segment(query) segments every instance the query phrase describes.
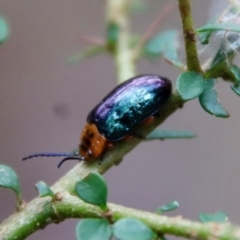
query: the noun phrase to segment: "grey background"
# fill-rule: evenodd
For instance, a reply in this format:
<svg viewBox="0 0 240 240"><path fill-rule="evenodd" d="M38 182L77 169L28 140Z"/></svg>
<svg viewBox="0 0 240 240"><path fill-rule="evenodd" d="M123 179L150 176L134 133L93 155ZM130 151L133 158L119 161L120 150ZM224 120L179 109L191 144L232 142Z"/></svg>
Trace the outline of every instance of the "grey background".
<svg viewBox="0 0 240 240"><path fill-rule="evenodd" d="M0 0L0 11L8 20L11 27L11 36L8 42L0 47L0 144L1 162L14 168L20 176L24 199L28 201L37 195L33 185L41 179L51 185L72 167L76 162L69 162L60 169L56 168L59 158L40 158L22 162L21 158L29 153L54 151L69 152L78 145L80 132L84 125L87 114L116 83L115 72L113 59L107 55L86 60L74 66L67 66L66 59L72 54L84 49L88 45L80 41L81 35L88 34L104 38L105 32L105 2L96 0L86 1L74 0L42 1L16 0L6 1ZM240 130L239 98L231 92L229 84L219 83L218 89L222 102L231 115L228 119L214 118L202 110L197 100L191 101L167 120L161 127L167 129L192 130L199 135L195 140L183 140L161 141L143 143L126 156L121 165L113 168L105 174L109 189L109 201L130 207L151 211L172 200L179 200L180 208L169 215L180 215L197 221L199 212L214 212L220 210L226 212L233 223L239 224L239 205L240 195L238 187L240 182L240 146L239 142ZM74 231L77 220L68 220L60 225L52 225L28 238L33 240L44 239L74 239ZM132 27L135 33L143 33L167 1L148 0L146 11L141 15L134 15ZM161 61L153 63L142 60L138 66L138 73L153 73L165 76L175 81L180 71ZM202 26L213 12L217 12L216 6L212 11L211 1L193 1L193 5L196 27ZM0 188L0 217L1 221L14 212L14 197L12 192ZM176 5L158 29L180 28L180 19Z"/></svg>

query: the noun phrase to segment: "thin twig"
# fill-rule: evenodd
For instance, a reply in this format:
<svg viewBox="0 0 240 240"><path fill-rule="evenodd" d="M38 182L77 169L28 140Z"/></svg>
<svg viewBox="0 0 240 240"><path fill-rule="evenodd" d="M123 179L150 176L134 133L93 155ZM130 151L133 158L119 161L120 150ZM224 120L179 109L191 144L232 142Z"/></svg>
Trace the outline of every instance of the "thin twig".
<svg viewBox="0 0 240 240"><path fill-rule="evenodd" d="M20 214L20 212L14 215L4 223L0 229L0 239L3 240L16 239L21 240L26 238L31 232L36 231L45 227L51 223L58 223L70 218L102 218L103 212L100 208L83 202L78 198L76 196L70 195L66 192L62 192L61 199L62 200L52 203L48 197L35 199L34 203L35 207L28 205ZM111 218L113 222L115 222L122 218L129 217L137 219L145 223L158 234L170 234L174 236L192 239L201 239L208 240L206 239L223 240L240 240L240 229L229 223L219 224L221 223L211 223L205 224L184 219L180 216L174 217L169 217L149 212L143 211L114 204L108 203L108 206L111 211ZM34 209L38 209L38 215L35 214L36 210ZM28 216L25 219L24 216Z"/></svg>
<svg viewBox="0 0 240 240"><path fill-rule="evenodd" d="M87 35L83 35L79 37L80 41L86 43L97 46L104 46L106 45L106 41L103 39L95 36Z"/></svg>

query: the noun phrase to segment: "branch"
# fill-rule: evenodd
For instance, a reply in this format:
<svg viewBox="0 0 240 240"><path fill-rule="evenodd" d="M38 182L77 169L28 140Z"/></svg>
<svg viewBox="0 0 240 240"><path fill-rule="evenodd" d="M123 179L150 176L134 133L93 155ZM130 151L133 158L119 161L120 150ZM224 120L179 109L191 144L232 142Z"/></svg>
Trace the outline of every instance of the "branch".
<svg viewBox="0 0 240 240"><path fill-rule="evenodd" d="M30 204L20 213L14 215L6 221L0 231L0 239L15 239L16 235L18 240L24 239L31 233L44 228L51 223L58 223L68 218L101 218L104 216L104 212L98 207L85 203L78 198L66 192L62 192L58 194L59 200L58 202L52 203L49 197L34 199L34 209ZM119 205L109 203L108 206L110 208L112 215L112 221L115 222L120 219L126 217L130 217L138 219L146 224L159 235L164 234L170 234L178 237L182 237L194 239L199 239L240 240L240 230L229 223L222 224L212 223L204 224L183 219L181 216L177 217L172 217L162 216L157 214L124 207ZM36 215L36 209L38 209L38 214Z"/></svg>
<svg viewBox="0 0 240 240"><path fill-rule="evenodd" d="M128 17L131 1L127 0L107 0L107 19L108 23L114 23L120 29L116 45L116 51L114 55L117 72L117 76L118 84L136 75L136 66L131 48L130 47L130 42L129 21L129 17Z"/></svg>
<svg viewBox="0 0 240 240"><path fill-rule="evenodd" d="M195 71L201 73L202 71L198 56L196 44L195 31L194 29L192 16L191 9L190 0L179 0L179 9L182 21L183 33L185 45L186 59L187 63L187 67L189 71Z"/></svg>

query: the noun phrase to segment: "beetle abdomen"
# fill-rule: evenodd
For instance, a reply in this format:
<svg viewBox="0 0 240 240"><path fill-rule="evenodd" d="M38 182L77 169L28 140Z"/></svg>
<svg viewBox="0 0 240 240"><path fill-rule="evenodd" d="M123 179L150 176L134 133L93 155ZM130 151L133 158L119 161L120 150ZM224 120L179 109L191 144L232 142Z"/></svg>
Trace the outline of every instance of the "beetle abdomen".
<svg viewBox="0 0 240 240"><path fill-rule="evenodd" d="M109 141L116 141L121 139L131 133L145 120L159 110L159 109L169 98L171 94L171 82L167 79L159 76L151 75L140 75L129 80L119 85L108 94L89 114L86 122L95 124L102 135Z"/></svg>

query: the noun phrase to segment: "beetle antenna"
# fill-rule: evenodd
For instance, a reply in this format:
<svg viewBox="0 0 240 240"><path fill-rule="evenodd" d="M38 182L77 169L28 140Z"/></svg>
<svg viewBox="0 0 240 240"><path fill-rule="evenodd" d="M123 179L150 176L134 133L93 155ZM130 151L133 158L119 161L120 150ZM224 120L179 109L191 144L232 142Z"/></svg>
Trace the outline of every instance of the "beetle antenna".
<svg viewBox="0 0 240 240"><path fill-rule="evenodd" d="M71 160L76 160L81 161L85 159L85 158L78 155L78 156L71 155L73 156L69 156L61 160L57 167L60 168L62 164L66 161Z"/></svg>
<svg viewBox="0 0 240 240"><path fill-rule="evenodd" d="M30 155L21 159L24 160L22 161L29 159L37 157L71 157L80 155L77 153L72 154L74 153L39 153L37 154Z"/></svg>
<svg viewBox="0 0 240 240"><path fill-rule="evenodd" d="M81 156L80 157L78 152L74 153L41 153L30 155L21 159L24 161L25 161L25 160L37 157L67 157L60 161L60 162L57 167L60 168L60 167L65 161L72 160L76 160L81 161L85 159L85 158Z"/></svg>

